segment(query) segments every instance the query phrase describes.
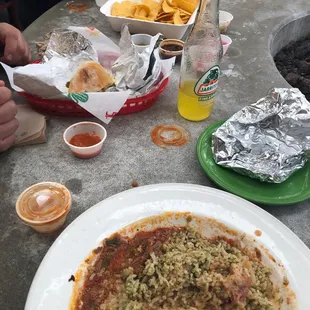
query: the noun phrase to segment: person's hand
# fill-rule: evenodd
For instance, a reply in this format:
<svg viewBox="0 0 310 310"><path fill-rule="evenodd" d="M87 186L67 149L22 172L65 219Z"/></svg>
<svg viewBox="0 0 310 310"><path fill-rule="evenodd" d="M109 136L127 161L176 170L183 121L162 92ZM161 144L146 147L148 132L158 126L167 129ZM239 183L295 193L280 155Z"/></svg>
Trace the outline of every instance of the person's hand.
<svg viewBox="0 0 310 310"><path fill-rule="evenodd" d="M0 80L0 152L6 151L15 141L15 133L19 125L18 121L15 117L17 113L17 107L14 101L11 100L12 94L10 90L6 88L4 82Z"/></svg>
<svg viewBox="0 0 310 310"><path fill-rule="evenodd" d="M24 65L28 64L31 60L31 55L29 47L20 31L14 27L6 23L0 23L0 41L4 46L4 55L0 59L0 61L5 63L9 65Z"/></svg>

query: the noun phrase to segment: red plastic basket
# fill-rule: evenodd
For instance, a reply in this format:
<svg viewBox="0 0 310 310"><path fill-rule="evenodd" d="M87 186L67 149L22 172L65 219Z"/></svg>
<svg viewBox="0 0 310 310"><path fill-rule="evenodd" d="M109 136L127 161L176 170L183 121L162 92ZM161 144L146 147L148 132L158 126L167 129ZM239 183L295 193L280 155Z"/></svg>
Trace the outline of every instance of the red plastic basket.
<svg viewBox="0 0 310 310"><path fill-rule="evenodd" d="M91 114L73 101L68 99L69 100L53 100L45 99L23 92L19 92L20 95L27 99L30 105L36 110L41 113L50 115L59 116L76 116L81 117L92 116ZM118 115L130 114L142 111L151 107L156 101L158 97L165 89L168 83L168 78L167 78L161 82L161 83L155 90L148 94L144 96L133 98L127 100L124 105L118 113ZM33 62L36 63L40 63L40 60Z"/></svg>

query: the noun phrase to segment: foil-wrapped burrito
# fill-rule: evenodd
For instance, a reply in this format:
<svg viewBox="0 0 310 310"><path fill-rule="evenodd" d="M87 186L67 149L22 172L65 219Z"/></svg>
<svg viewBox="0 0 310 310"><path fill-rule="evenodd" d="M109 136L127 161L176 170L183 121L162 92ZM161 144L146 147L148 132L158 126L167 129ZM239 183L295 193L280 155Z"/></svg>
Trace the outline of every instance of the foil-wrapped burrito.
<svg viewBox="0 0 310 310"><path fill-rule="evenodd" d="M81 55L80 57L87 60L91 60L98 61L98 56L96 51L92 43L86 38L82 35L74 31L67 29L57 29L52 32L50 36L49 42L41 63L47 62L54 57L58 57L67 59L71 59L79 55Z"/></svg>
<svg viewBox="0 0 310 310"><path fill-rule="evenodd" d="M310 150L310 104L302 93L298 89L290 88L275 88L269 92L269 94L255 103L245 107L230 118L212 135L212 148L215 161L218 165L232 169L240 173L265 182L280 183L288 179L290 175L304 166L308 159L307 156Z"/></svg>

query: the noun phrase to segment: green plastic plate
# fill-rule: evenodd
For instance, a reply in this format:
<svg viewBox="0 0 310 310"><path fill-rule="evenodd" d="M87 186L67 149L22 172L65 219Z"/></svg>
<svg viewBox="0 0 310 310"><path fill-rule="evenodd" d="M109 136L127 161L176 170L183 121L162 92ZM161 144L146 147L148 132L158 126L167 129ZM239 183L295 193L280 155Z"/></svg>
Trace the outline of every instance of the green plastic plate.
<svg viewBox="0 0 310 310"><path fill-rule="evenodd" d="M221 121L209 126L201 135L197 144L197 153L199 161L203 169L213 182L217 183L221 187L232 193L251 201L268 205L282 205L298 203L310 198L310 161L300 170L294 173L289 179L282 183L278 184L263 182L240 174L232 170L217 165L214 161L211 146L212 133L225 122Z"/></svg>

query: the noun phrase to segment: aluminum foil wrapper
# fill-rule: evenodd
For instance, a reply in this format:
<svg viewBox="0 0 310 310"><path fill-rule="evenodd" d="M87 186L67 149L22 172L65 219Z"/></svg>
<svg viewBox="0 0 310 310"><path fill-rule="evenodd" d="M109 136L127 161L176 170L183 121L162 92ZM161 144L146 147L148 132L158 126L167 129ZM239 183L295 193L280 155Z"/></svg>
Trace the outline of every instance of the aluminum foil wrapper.
<svg viewBox="0 0 310 310"><path fill-rule="evenodd" d="M42 62L43 63L47 62L54 57L69 59L76 58L78 56L82 57L85 60L91 60L98 61L98 57L97 53L92 44L89 40L82 35L74 31L67 29L57 29L52 32L47 48L43 57Z"/></svg>
<svg viewBox="0 0 310 310"><path fill-rule="evenodd" d="M240 173L265 182L280 183L288 179L290 175L304 166L308 159L310 148L310 104L302 93L298 89L290 88L275 88L265 97L253 104L245 107L234 115L219 128L212 136L212 148L215 161L218 165L232 169Z"/></svg>
<svg viewBox="0 0 310 310"><path fill-rule="evenodd" d="M114 74L116 81L116 90L123 91L128 89L132 91L132 95L142 95L146 93L161 80L161 63L159 57L153 52L157 46L157 43L160 39L161 35L159 34L153 37L151 41L150 46L146 48L144 52L140 54L136 51L132 43L130 33L126 24L124 24L119 45L122 54L112 67L112 73Z"/></svg>
<svg viewBox="0 0 310 310"><path fill-rule="evenodd" d="M94 61L98 62L98 54L90 40L77 32L69 29L57 29L51 33L47 48L44 54L42 61L43 64L48 64L48 66L36 66L36 77L32 76L27 70L30 70L26 67L22 68L14 74L14 83L23 89L26 89L34 94L40 94L46 98L51 98L59 96L62 93L66 93L68 90L66 86L67 82L70 81L80 65L86 61ZM30 89L28 84L33 84Z"/></svg>

